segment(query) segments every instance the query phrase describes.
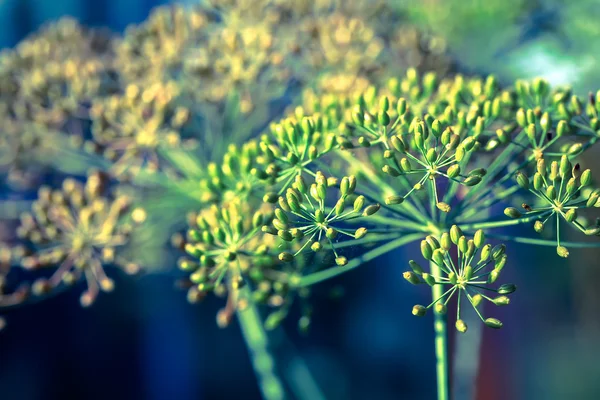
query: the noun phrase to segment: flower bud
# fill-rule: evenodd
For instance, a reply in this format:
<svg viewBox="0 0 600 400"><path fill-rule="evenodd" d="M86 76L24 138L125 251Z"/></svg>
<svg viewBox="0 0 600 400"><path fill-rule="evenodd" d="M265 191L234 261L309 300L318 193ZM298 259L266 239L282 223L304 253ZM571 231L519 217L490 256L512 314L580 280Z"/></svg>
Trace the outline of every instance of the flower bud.
<svg viewBox="0 0 600 400"><path fill-rule="evenodd" d="M365 203L365 199L364 196L361 195L357 197L354 202L353 207L354 212L359 213L362 209L363 208Z"/></svg>
<svg viewBox="0 0 600 400"><path fill-rule="evenodd" d="M504 284L500 286L498 290L498 294L504 295L511 294L516 291L516 285L512 284Z"/></svg>
<svg viewBox="0 0 600 400"><path fill-rule="evenodd" d="M504 214L510 218L515 218L513 219L519 218L523 215L515 208L513 207L508 207L504 209Z"/></svg>
<svg viewBox="0 0 600 400"><path fill-rule="evenodd" d="M385 199L385 203L388 205L395 205L400 204L406 199L402 196L389 196Z"/></svg>
<svg viewBox="0 0 600 400"><path fill-rule="evenodd" d="M348 261L346 257L342 256L338 257L336 257L335 261L336 265L340 266L344 266L347 265Z"/></svg>
<svg viewBox="0 0 600 400"><path fill-rule="evenodd" d="M422 275L423 273L423 269L418 263L413 260L411 260L410 259L409 264L414 273L418 275Z"/></svg>
<svg viewBox="0 0 600 400"><path fill-rule="evenodd" d="M557 254L561 257L566 258L569 256L569 252L567 248L563 246L557 246L556 251L557 249Z"/></svg>
<svg viewBox="0 0 600 400"><path fill-rule="evenodd" d="M424 241L421 241L421 251L424 258L428 260L431 260L433 255L433 250L430 245L426 240L422 240Z"/></svg>
<svg viewBox="0 0 600 400"><path fill-rule="evenodd" d="M461 236L463 236L463 232L462 231L457 225L453 225L450 230L450 236L451 240L455 245L459 243L458 242Z"/></svg>
<svg viewBox="0 0 600 400"><path fill-rule="evenodd" d="M380 205L379 204L375 204L367 207L363 212L363 216L368 217L366 216L370 216L376 213L380 209Z"/></svg>
<svg viewBox="0 0 600 400"><path fill-rule="evenodd" d="M455 324L455 326L458 332L463 333L465 333L466 332L468 328L466 323L461 319L458 319Z"/></svg>
<svg viewBox="0 0 600 400"><path fill-rule="evenodd" d="M407 271L403 273L403 275L404 279L408 281L410 283L414 285L416 285L422 283L418 276L413 272L411 271Z"/></svg>
<svg viewBox="0 0 600 400"><path fill-rule="evenodd" d="M529 178L523 173L519 171L516 175L516 179L519 186L524 189L527 190L529 189Z"/></svg>
<svg viewBox="0 0 600 400"><path fill-rule="evenodd" d="M487 326L494 329L498 329L502 328L503 325L502 322L497 319L493 318L487 318L484 322L486 326Z"/></svg>
<svg viewBox="0 0 600 400"><path fill-rule="evenodd" d="M447 308L445 304L444 305L441 301L437 303L436 303L434 307L435 307L435 312L443 315L447 313Z"/></svg>
<svg viewBox="0 0 600 400"><path fill-rule="evenodd" d="M500 306L504 306L509 304L510 303L510 299L506 296L501 296L497 297L492 300L495 305Z"/></svg>
<svg viewBox="0 0 600 400"><path fill-rule="evenodd" d="M443 202L438 202L436 205L437 208L443 212L448 213L450 212L451 208L447 203Z"/></svg>
<svg viewBox="0 0 600 400"><path fill-rule="evenodd" d="M412 310L412 314L415 316L421 317L426 315L427 310L428 309L421 305L415 305Z"/></svg>
<svg viewBox="0 0 600 400"><path fill-rule="evenodd" d="M479 248L480 248L484 245L485 241L485 235L483 231L483 230L480 229L475 232L474 239L473 238L476 247Z"/></svg>
<svg viewBox="0 0 600 400"><path fill-rule="evenodd" d="M287 252L281 252L278 257L280 261L285 262L289 262L293 261L293 255Z"/></svg>

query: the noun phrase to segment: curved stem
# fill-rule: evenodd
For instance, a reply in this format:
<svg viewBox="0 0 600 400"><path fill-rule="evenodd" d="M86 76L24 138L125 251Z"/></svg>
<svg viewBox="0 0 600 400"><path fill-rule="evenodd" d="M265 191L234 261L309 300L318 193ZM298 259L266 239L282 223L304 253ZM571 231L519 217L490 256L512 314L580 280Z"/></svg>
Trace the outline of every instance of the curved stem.
<svg viewBox="0 0 600 400"><path fill-rule="evenodd" d="M434 312L435 351L436 361L437 400L449 400L448 360L447 320L446 315ZM440 298L443 294L443 285L432 285L432 297L433 301ZM430 263L431 273L434 276L440 276L441 272L439 266L433 262Z"/></svg>
<svg viewBox="0 0 600 400"><path fill-rule="evenodd" d="M258 311L255 305L252 301L250 294L247 288L240 289L240 296L248 300L248 306L242 310L238 309L237 314L243 336L249 351L262 395L265 400L283 400L286 398L283 386L275 372L274 362L268 348L268 338Z"/></svg>

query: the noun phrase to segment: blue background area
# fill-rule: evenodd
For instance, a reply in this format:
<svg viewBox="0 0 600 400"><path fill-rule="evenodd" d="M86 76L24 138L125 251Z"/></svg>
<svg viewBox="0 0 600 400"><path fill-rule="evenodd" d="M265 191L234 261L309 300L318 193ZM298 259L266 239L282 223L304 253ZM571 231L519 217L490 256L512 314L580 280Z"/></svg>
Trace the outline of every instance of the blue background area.
<svg viewBox="0 0 600 400"><path fill-rule="evenodd" d="M110 295L102 295L89 310L80 309L78 299L82 287L76 288L45 302L7 313L11 324L0 336L0 400L108 399L191 400L208 399L258 399L259 393L245 345L236 323L223 331L215 326L215 313L223 305L220 299L210 298L198 306L188 305L184 293L174 287L175 275L162 274L126 278L113 271L117 289ZM428 302L428 291L405 284L401 275L414 249L407 249L389 255L343 276L334 283L344 285L346 294L339 302L329 298L327 284L316 291L312 332L306 337L296 333L294 316L284 323L286 330L328 399L433 399L435 391L434 360L430 317L418 321L409 314L412 304ZM569 269L550 252L549 261L541 260L540 253L523 246L512 246L509 251L512 271L505 278L528 290L515 293L515 309L489 310L505 322L506 327L500 332L487 332L484 338L485 360L481 379L500 391L479 395L483 399L552 399L553 393L540 392L540 385L562 369L554 366L596 359L597 347L589 347L585 330L573 324L578 312L571 295L579 289L573 286ZM163 2L153 0L0 0L0 47L11 46L45 22L66 15L74 16L86 25L110 27L113 31L122 31L126 25L144 20L151 8ZM289 370L290 346L283 341L275 344L282 370ZM580 384L577 378L593 384L595 375L587 376L577 372L570 382ZM598 252L581 251L580 259L592 259ZM583 350L572 346L577 330ZM570 349L562 360L561 348ZM591 355L587 358L578 358L579 353ZM560 354L551 360L549 354Z"/></svg>

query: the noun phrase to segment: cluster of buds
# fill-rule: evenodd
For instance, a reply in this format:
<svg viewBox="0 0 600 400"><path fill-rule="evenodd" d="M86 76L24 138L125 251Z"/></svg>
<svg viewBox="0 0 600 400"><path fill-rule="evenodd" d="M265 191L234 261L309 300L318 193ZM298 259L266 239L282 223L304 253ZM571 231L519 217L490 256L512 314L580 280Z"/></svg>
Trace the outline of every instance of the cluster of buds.
<svg viewBox="0 0 600 400"><path fill-rule="evenodd" d="M584 196L584 190L590 186L592 179L591 171L587 169L582 171L579 164L572 165L567 156L563 155L559 161L552 161L548 168L545 158L538 159L535 173L531 179L521 170L516 175L517 184L523 189L533 194L536 198L535 204L522 203L523 212L513 207L509 207L504 210L505 215L511 218L534 221L534 230L540 234L549 220L556 223L556 230L557 252L561 257L567 257L569 253L568 249L560 244L560 223L562 219L588 235L596 235L600 234L600 228L597 224L586 228L578 219L578 210L593 207L600 207L600 189L590 190Z"/></svg>
<svg viewBox="0 0 600 400"><path fill-rule="evenodd" d="M191 194L197 193L196 197L200 198L202 202L215 202L225 204L235 201L247 199L258 188L262 186L261 181L257 178L256 174L253 170L256 164L256 160L260 153L258 145L256 141L252 140L245 143L240 147L234 144L230 144L224 156L220 165L213 163L209 163L206 170L206 176L200 179L200 183L199 190L192 190ZM197 181L193 178L192 185L197 185Z"/></svg>
<svg viewBox="0 0 600 400"><path fill-rule="evenodd" d="M205 38L216 16L209 13L207 9L201 6L187 7L180 5L158 7L153 11L145 22L137 26L133 25L128 27L124 37L115 43L116 64L120 72L130 81L135 81L150 78L159 78L164 76L165 70L181 64L181 55L184 48L191 42L195 42L201 38Z"/></svg>
<svg viewBox="0 0 600 400"><path fill-rule="evenodd" d="M306 117L301 114L302 110L298 109L296 119L286 119L279 123L273 123L270 128L271 135L263 135L259 144L261 155L258 161L263 167L255 167L252 172L260 179L279 188L279 193L283 193L294 181L296 177L309 172L309 165L316 160L325 156L337 147L334 134L329 132L329 119L316 115L312 117ZM273 202L277 200L277 194L268 194L265 199Z"/></svg>
<svg viewBox="0 0 600 400"><path fill-rule="evenodd" d="M302 176L296 176L295 181L292 188L288 188L284 197L279 197L278 202L279 207L275 209L275 217L270 225L264 225L263 232L276 235L285 243L289 243L295 252L284 251L279 254L279 259L284 262L290 262L306 249L310 248L314 253L322 250L324 240L335 255L335 261L337 265L342 266L346 265L348 261L346 257L339 255L334 244L339 235L360 239L366 235L367 230L364 226L352 231L341 226L343 222L373 215L379 210L380 204L373 204L365 207L365 196L355 196L356 180L355 176L343 177L339 183L339 196L334 207L326 206L327 193L337 186L338 180L332 177L326 178L321 172L317 172L313 183L309 187ZM345 208L353 197L349 211ZM296 244L297 250L293 248Z"/></svg>
<svg viewBox="0 0 600 400"><path fill-rule="evenodd" d="M247 218L247 214L252 212L245 203L231 203L227 206L221 207L214 205L198 213L187 233L184 251L195 260L183 258L179 262L179 267L190 274L189 279L192 285L188 291L188 301L195 302L201 300L207 293L212 292L219 296L227 296L227 305L217 314L217 321L220 327L227 326L233 317L236 310L241 306L240 301L248 301L239 297L239 290L247 281L265 273L266 269L274 263L274 259L269 254L269 243L259 234L263 225L270 222L270 212L256 211L251 218ZM259 292L265 294L263 287Z"/></svg>
<svg viewBox="0 0 600 400"><path fill-rule="evenodd" d="M473 239L468 239L457 225L453 225L449 232L444 232L438 240L433 236L429 236L421 242L421 251L424 258L434 264L436 268L428 272L414 260L409 261L411 270L404 273L404 279L413 284L442 285L445 290L441 296L433 299L432 303L427 306L415 305L412 312L416 316L424 316L429 308L433 308L438 314L447 314L448 304L452 298L457 297L456 329L462 333L467 332L467 325L461 318L461 298L466 298L482 321L489 327L497 329L502 327L502 322L495 318L484 318L479 309L482 299L499 306L508 305L510 301L507 295L513 293L516 289L515 284L504 284L495 289L491 286L496 282L507 261L504 245L498 245L494 247L490 244L486 244L484 232L480 230L475 232ZM493 292L499 296L493 297L487 296L485 292ZM452 247L456 248L457 254L453 260Z"/></svg>
<svg viewBox="0 0 600 400"><path fill-rule="evenodd" d="M128 85L123 95L108 97L93 104L91 112L93 118L92 131L95 143L89 143L89 147L94 151L103 151L104 156L108 159L114 161L113 172L116 176L122 176L127 173L135 175L143 167L150 171L155 171L161 168L164 164L160 153L162 149L183 145L190 145L194 142L185 139L185 129L190 119L190 112L187 108L175 105L175 100L179 93L178 87L173 83L165 83L156 82L143 89L138 85L132 84Z"/></svg>
<svg viewBox="0 0 600 400"><path fill-rule="evenodd" d="M145 211L138 208L130 210L131 202L126 196L104 197L108 178L101 173L92 173L84 185L72 179L65 180L61 190L53 190L45 186L39 189L38 198L33 204L31 213L24 213L21 217L21 223L17 231L18 235L29 242L33 253L21 258L21 266L27 269L37 269L41 267L58 267L49 279L41 278L34 282L32 289L34 294L40 295L50 292L61 284L75 284L83 275L87 282L87 289L81 297L81 306L90 306L96 298L100 290L108 292L113 290L114 284L104 271L104 266L115 265L130 275L136 273L140 270L138 265L123 258L119 252L128 242L136 224L143 222L146 216Z"/></svg>
<svg viewBox="0 0 600 400"><path fill-rule="evenodd" d="M383 172L393 177L402 177L401 185L409 191L401 196L389 196L386 200L387 205L400 204L411 194L424 188L428 181L431 186L431 192L437 208L447 214L451 208L449 204L439 199L436 179L442 178L468 187L477 185L486 174L486 170L482 168L473 169L464 175L463 171L473 152L480 148L475 136L468 136L461 138L452 128L426 114L424 122L416 117L407 129L408 133L404 135L396 135L391 137L390 141L393 149L402 155L400 159L390 150L385 158L390 162L382 167ZM407 179L412 175L416 175L417 179Z"/></svg>

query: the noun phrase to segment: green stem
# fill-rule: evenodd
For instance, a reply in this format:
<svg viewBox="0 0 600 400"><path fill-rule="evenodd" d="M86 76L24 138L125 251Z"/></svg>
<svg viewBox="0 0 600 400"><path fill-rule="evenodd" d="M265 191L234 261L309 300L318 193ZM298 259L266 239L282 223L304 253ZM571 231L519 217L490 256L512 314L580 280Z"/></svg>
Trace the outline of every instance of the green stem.
<svg viewBox="0 0 600 400"><path fill-rule="evenodd" d="M274 371L274 361L268 349L268 338L258 311L255 305L252 301L248 289L245 288L240 290L240 295L249 301L248 306L242 310L238 309L237 314L241 329L252 360L252 362L262 395L265 400L282 400L286 398L282 384Z"/></svg>
<svg viewBox="0 0 600 400"><path fill-rule="evenodd" d="M348 264L342 267L333 267L301 277L295 284L296 287L303 287L315 284L339 275L355 268L377 257L404 245L424 237L424 233L413 233L415 234L406 235L369 251L360 256L349 261Z"/></svg>
<svg viewBox="0 0 600 400"><path fill-rule="evenodd" d="M435 352L436 358L437 400L449 400L448 359L447 321L446 315L434 312ZM432 297L433 301L439 298L443 295L443 285L432 285ZM441 276L440 266L431 261L430 266L432 276Z"/></svg>

